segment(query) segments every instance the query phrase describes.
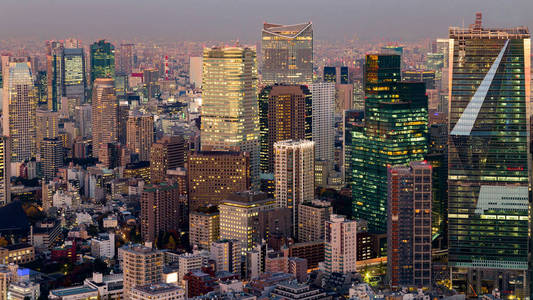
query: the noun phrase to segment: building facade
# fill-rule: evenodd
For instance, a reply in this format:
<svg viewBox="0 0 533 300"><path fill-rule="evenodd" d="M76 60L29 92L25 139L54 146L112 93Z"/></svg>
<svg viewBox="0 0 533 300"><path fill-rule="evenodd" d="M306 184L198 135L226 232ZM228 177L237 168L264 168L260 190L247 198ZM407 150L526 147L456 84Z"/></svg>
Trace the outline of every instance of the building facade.
<svg viewBox="0 0 533 300"><path fill-rule="evenodd" d="M179 227L179 220L181 216L179 198L179 189L177 184L169 182L163 182L158 184L145 185L144 189L142 193L140 202L141 206L141 234L144 241L154 242L160 232L164 232L177 231Z"/></svg>
<svg viewBox="0 0 533 300"><path fill-rule="evenodd" d="M334 120L335 99L336 91L334 83L324 82L320 82L311 84L312 102L312 139L315 143L315 160L334 161L335 118Z"/></svg>
<svg viewBox="0 0 533 300"><path fill-rule="evenodd" d="M482 27L481 14L477 14L476 23L467 28L451 27L449 31L449 82L448 191L449 265L454 276L454 288L469 294L480 293L483 288L515 291L516 297L526 297L527 284L526 275L528 268L530 219L531 155L529 151L530 143L530 67L530 33L526 27L490 29Z"/></svg>
<svg viewBox="0 0 533 300"><path fill-rule="evenodd" d="M388 168L388 207L387 256L388 260L387 265L388 269L387 273L392 287L400 288L407 286L432 288L432 265L431 261L432 239L431 217L432 213L432 166L425 162L412 162L407 166L392 166Z"/></svg>
<svg viewBox="0 0 533 300"><path fill-rule="evenodd" d="M325 222L325 259L324 263L326 272L331 273L336 272L341 273L356 272L357 252L357 221L347 220L344 216L332 214L329 220Z"/></svg>
<svg viewBox="0 0 533 300"><path fill-rule="evenodd" d="M263 25L261 46L262 56L262 83L266 85L272 85L278 83L309 85L313 82L313 31L311 22L292 25L281 25L266 23Z"/></svg>
<svg viewBox="0 0 533 300"><path fill-rule="evenodd" d="M126 144L130 150L132 154L138 155L140 161L148 161L150 158L150 150L153 143L154 137L154 117L150 114L143 114L139 112L130 112L127 122L127 133Z"/></svg>
<svg viewBox="0 0 533 300"><path fill-rule="evenodd" d="M114 80L109 78L99 78L94 81L92 97L92 127L93 149L93 155L99 159L99 161L108 166L110 162L110 157L108 149L108 144L118 142L118 101L114 89Z"/></svg>
<svg viewBox="0 0 533 300"><path fill-rule="evenodd" d="M274 144L275 165L274 166L275 190L275 199L278 206L291 209L291 221L293 225L292 235L297 238L298 220L298 208L300 204L314 199L314 149L315 145L313 141L303 140L288 140L278 142Z"/></svg>

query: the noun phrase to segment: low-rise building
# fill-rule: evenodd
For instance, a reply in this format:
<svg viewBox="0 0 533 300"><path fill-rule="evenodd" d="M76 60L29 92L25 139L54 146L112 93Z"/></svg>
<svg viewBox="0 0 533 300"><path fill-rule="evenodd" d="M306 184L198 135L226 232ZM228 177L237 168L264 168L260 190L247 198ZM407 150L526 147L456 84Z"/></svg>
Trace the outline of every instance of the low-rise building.
<svg viewBox="0 0 533 300"><path fill-rule="evenodd" d="M28 244L16 244L14 245L10 245L0 248L0 264L4 264L6 265L10 263L19 264L25 264L31 262L35 260L35 250L33 246Z"/></svg>
<svg viewBox="0 0 533 300"><path fill-rule="evenodd" d="M92 288L97 289L101 299L114 300L124 299L123 294L123 274L118 274L104 275L100 273L93 273L92 278L86 278L83 285Z"/></svg>
<svg viewBox="0 0 533 300"><path fill-rule="evenodd" d="M185 292L182 288L172 284L160 283L156 283L158 284L153 284L135 287L131 290L130 296L130 300L185 300Z"/></svg>
<svg viewBox="0 0 533 300"><path fill-rule="evenodd" d="M106 259L110 259L114 258L115 254L115 234L111 233L106 234L101 234L97 237L96 237L91 240L91 255L94 257Z"/></svg>
<svg viewBox="0 0 533 300"><path fill-rule="evenodd" d="M51 300L98 300L98 289L85 286L76 286L73 287L58 289L50 291L49 298Z"/></svg>
<svg viewBox="0 0 533 300"><path fill-rule="evenodd" d="M13 300L37 300L40 295L40 284L29 281L19 281L17 282L13 282L9 285L8 292L8 299Z"/></svg>

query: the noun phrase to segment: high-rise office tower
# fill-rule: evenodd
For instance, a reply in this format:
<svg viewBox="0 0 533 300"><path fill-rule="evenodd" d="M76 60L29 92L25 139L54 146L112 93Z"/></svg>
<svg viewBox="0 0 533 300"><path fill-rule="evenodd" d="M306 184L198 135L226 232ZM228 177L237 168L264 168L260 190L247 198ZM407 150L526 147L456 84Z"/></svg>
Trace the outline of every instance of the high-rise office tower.
<svg viewBox="0 0 533 300"><path fill-rule="evenodd" d="M334 161L334 149L335 127L334 113L335 105L335 84L328 82L320 82L311 84L312 102L312 139L315 143L315 160Z"/></svg>
<svg viewBox="0 0 533 300"><path fill-rule="evenodd" d="M365 71L365 100L364 125L351 127L350 140L353 145L350 157L350 176L353 200L352 204L354 216L359 219L367 220L369 231L375 233L384 233L387 229L387 165L405 164L414 161L423 160L427 151L428 111L424 83L410 82L400 82L400 55L383 54L377 55L372 54L366 56Z"/></svg>
<svg viewBox="0 0 533 300"><path fill-rule="evenodd" d="M58 124L59 114L58 112L40 109L37 109L36 114L36 147L40 150L41 143L44 138L54 138L58 136L59 131Z"/></svg>
<svg viewBox="0 0 533 300"><path fill-rule="evenodd" d="M120 74L129 75L131 74L134 67L134 44L129 43L125 44L121 44L118 50L116 57L116 72Z"/></svg>
<svg viewBox="0 0 533 300"><path fill-rule="evenodd" d="M189 212L189 244L192 246L198 246L198 248L208 250L210 247L211 243L219 239L220 235L219 231L220 217L219 213L214 206Z"/></svg>
<svg viewBox="0 0 533 300"><path fill-rule="evenodd" d="M61 75L63 51L64 47L62 42L56 41L47 41L47 71L47 97L48 109L52 111L58 111L60 106L60 101L62 89L62 77Z"/></svg>
<svg viewBox="0 0 533 300"><path fill-rule="evenodd" d="M150 157L150 149L153 143L154 131L154 120L152 114L144 114L138 111L131 111L127 121L127 139L126 144L130 150L132 154L138 155L140 161L148 161Z"/></svg>
<svg viewBox="0 0 533 300"><path fill-rule="evenodd" d="M343 161L342 166L345 170L341 173L344 177L344 182L351 187L352 183L351 158L352 152L356 144L355 145L354 141L358 141L352 137L354 137L353 133L361 132L363 130L364 110L346 110L343 114L343 127L344 131L343 148L344 151L343 156Z"/></svg>
<svg viewBox="0 0 533 300"><path fill-rule="evenodd" d="M236 274L240 277L241 271L241 262L242 258L241 249L241 241L234 239L222 239L211 243L210 250L210 258L215 261L216 269L217 272L222 271L230 272Z"/></svg>
<svg viewBox="0 0 533 300"><path fill-rule="evenodd" d="M10 184L11 172L10 167L11 155L10 150L11 144L8 137L2 136L0 139L0 175L1 173L0 180L0 206L3 206L11 202Z"/></svg>
<svg viewBox="0 0 533 300"><path fill-rule="evenodd" d="M339 84L347 84L351 82L349 78L349 72L348 67L344 66L338 67L325 66L323 70L323 78L324 82L331 82Z"/></svg>
<svg viewBox="0 0 533 300"><path fill-rule="evenodd" d="M132 288L148 284L161 282L163 278L163 274L164 256L162 252L142 245L132 245L130 246L125 246L119 249L119 258L122 254L123 282L124 299L130 299L129 296Z"/></svg>
<svg viewBox="0 0 533 300"><path fill-rule="evenodd" d="M274 143L275 164L274 167L275 189L275 197L278 207L285 207L290 208L292 212L291 219L293 226L292 235L297 238L298 220L298 210L299 204L314 200L314 154L315 142L306 140L288 140Z"/></svg>
<svg viewBox="0 0 533 300"><path fill-rule="evenodd" d="M388 168L388 216L387 247L388 269L387 273L392 287L399 288L407 286L416 287L432 287L432 269L431 265L432 243L431 215L432 193L431 189L432 183L432 167L426 162L412 162L408 165L392 166Z"/></svg>
<svg viewBox="0 0 533 300"><path fill-rule="evenodd" d="M91 77L91 85L98 78L113 78L115 74L115 63L114 46L110 43L103 40L93 43L90 47L90 55Z"/></svg>
<svg viewBox="0 0 533 300"><path fill-rule="evenodd" d="M311 22L292 25L280 25L264 23L262 33L262 40L261 44L262 56L262 83L266 85L272 85L276 83L282 83L310 85L313 81L313 31Z"/></svg>
<svg viewBox="0 0 533 300"><path fill-rule="evenodd" d="M85 95L87 84L86 79L85 56L84 48L68 48L63 49L61 74L62 78L62 96L72 99L76 99L77 104L83 104L85 101Z"/></svg>
<svg viewBox="0 0 533 300"><path fill-rule="evenodd" d="M155 185L146 185L141 195L140 203L141 209L141 233L144 241L154 242L160 232L177 231L179 226L178 221L180 219L179 200L179 190L178 185L174 183L163 182Z"/></svg>
<svg viewBox="0 0 533 300"><path fill-rule="evenodd" d="M325 229L324 225L326 221L330 219L330 215L334 212L330 202L318 200L313 200L313 201L302 203L299 207L299 216L298 220L299 224L298 237L298 242L306 242L323 241L325 236Z"/></svg>
<svg viewBox="0 0 533 300"><path fill-rule="evenodd" d="M106 165L110 164L108 149L108 144L118 142L118 101L115 94L114 87L114 83L113 79L107 78L98 78L94 83L92 97L92 126L93 148L93 155Z"/></svg>
<svg viewBox="0 0 533 300"><path fill-rule="evenodd" d="M237 47L219 48L204 48L203 65L203 77L202 94L203 100L201 116L201 151L236 151L249 153L250 161L252 182L256 185L259 179L259 113L257 97L257 81L256 54L254 49Z"/></svg>
<svg viewBox="0 0 533 300"><path fill-rule="evenodd" d="M482 27L481 14L477 14L476 23L467 28L451 27L449 31L450 63L449 93L448 180L449 264L454 278L453 287L468 294L479 294L486 289L497 288L501 291L512 291L517 298L527 297L528 256L530 256L530 191L531 187L530 118L530 33L526 27L490 29Z"/></svg>
<svg viewBox="0 0 533 300"><path fill-rule="evenodd" d="M64 150L62 141L57 137L55 138L45 138L41 141L40 146L40 156L42 168L43 175L43 179L47 182L55 177L59 168L63 166L64 154Z"/></svg>
<svg viewBox="0 0 533 300"><path fill-rule="evenodd" d="M144 86L146 93L146 97L148 101L154 99L159 91L159 87L157 84L160 74L159 69L155 69L151 68L153 69L147 69L143 70L143 80Z"/></svg>
<svg viewBox="0 0 533 300"><path fill-rule="evenodd" d="M118 113L118 140L121 144L126 145L127 139L127 127L130 110L130 107L127 101L121 101L119 102Z"/></svg>
<svg viewBox="0 0 533 300"><path fill-rule="evenodd" d="M219 151L203 152L193 152L188 155L188 167L189 209L193 210L203 206L220 204L229 195L236 192L248 190L251 188L250 173L250 162L248 154L240 152Z"/></svg>
<svg viewBox="0 0 533 300"><path fill-rule="evenodd" d="M342 215L331 214L330 219L325 222L325 271L329 273L337 272L340 273L356 272L357 250L357 222L353 220L348 220Z"/></svg>
<svg viewBox="0 0 533 300"><path fill-rule="evenodd" d="M219 205L220 217L220 239L235 239L239 241L242 252L251 251L256 244L261 243L261 231L265 224L260 224L260 215L266 211L274 209L276 205L274 199L269 199L265 193L259 192L244 191L230 195Z"/></svg>
<svg viewBox="0 0 533 300"><path fill-rule="evenodd" d="M26 60L6 56L2 56L3 90L3 108L2 112L3 122L3 130L4 136L10 137L11 145L11 163L20 163L35 157L36 153L36 108L38 99L34 85L32 76L30 63Z"/></svg>
<svg viewBox="0 0 533 300"><path fill-rule="evenodd" d="M189 81L190 83L195 85L196 88L200 88L202 85L202 67L203 61L202 63L203 58L201 57L190 57L189 62Z"/></svg>
<svg viewBox="0 0 533 300"><path fill-rule="evenodd" d="M75 107L75 124L78 130L79 136L83 138L89 137L92 133L92 108L91 104L84 104Z"/></svg>
<svg viewBox="0 0 533 300"><path fill-rule="evenodd" d="M262 173L273 173L274 167L274 143L280 141L294 139L311 139L312 123L312 113L311 94L307 86L303 85L274 85L263 88L259 96L260 124L261 140L261 160L260 165Z"/></svg>
<svg viewBox="0 0 533 300"><path fill-rule="evenodd" d="M184 138L181 136L175 136L165 135L151 146L150 153L150 158L151 182L154 183L162 181L167 177L167 171L170 169L175 169L180 167L184 167L186 154L186 144Z"/></svg>

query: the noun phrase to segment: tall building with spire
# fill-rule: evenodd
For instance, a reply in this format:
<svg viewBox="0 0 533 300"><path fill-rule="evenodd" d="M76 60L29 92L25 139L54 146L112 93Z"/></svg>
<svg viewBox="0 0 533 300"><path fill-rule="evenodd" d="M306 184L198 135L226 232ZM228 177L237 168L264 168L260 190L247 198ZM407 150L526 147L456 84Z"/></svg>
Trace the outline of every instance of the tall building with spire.
<svg viewBox="0 0 533 300"><path fill-rule="evenodd" d="M10 137L11 145L11 163L20 163L35 157L36 153L36 110L38 98L36 89L34 85L30 64L27 59L4 56L2 56L3 90L3 132L4 136Z"/></svg>
<svg viewBox="0 0 533 300"><path fill-rule="evenodd" d="M467 28L451 27L449 31L450 47L448 166L448 190L449 264L452 274L454 288L470 295L479 294L497 287L500 291L510 291L518 298L528 298L528 261L530 254L531 154L530 99L531 43L529 30L525 27L505 28L483 28L479 12L473 25Z"/></svg>
<svg viewBox="0 0 533 300"><path fill-rule="evenodd" d="M259 113L257 97L257 82L256 53L254 49L245 47L204 48L203 61L203 88L202 92L203 102L201 116L201 151L236 151L249 153L251 170L251 177L254 185L258 185L259 175Z"/></svg>
<svg viewBox="0 0 533 300"><path fill-rule="evenodd" d="M118 142L118 102L114 88L114 80L109 78L99 78L94 82L92 96L92 125L93 147L93 155L99 159L104 164L109 165L110 161L110 156L108 144Z"/></svg>
<svg viewBox="0 0 533 300"><path fill-rule="evenodd" d="M264 23L262 33L261 52L262 50L262 83L266 85L271 85L277 83L297 84L310 85L313 81L313 31L311 22L292 25L283 25Z"/></svg>

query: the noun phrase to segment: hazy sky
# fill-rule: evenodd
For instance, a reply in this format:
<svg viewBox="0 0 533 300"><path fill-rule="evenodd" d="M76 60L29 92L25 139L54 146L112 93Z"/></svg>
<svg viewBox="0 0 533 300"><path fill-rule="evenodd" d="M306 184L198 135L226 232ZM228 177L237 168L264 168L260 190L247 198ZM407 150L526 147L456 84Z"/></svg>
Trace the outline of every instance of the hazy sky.
<svg viewBox="0 0 533 300"><path fill-rule="evenodd" d="M340 40L356 35L363 39L408 40L441 36L446 36L448 25L472 24L474 12L481 11L484 15L484 24L491 26L509 26L526 25L533 29L533 0L0 0L0 39L17 37L46 39L67 37L129 39L136 36L182 40L258 40L263 21L291 24L311 20L314 26L315 37L319 39Z"/></svg>

